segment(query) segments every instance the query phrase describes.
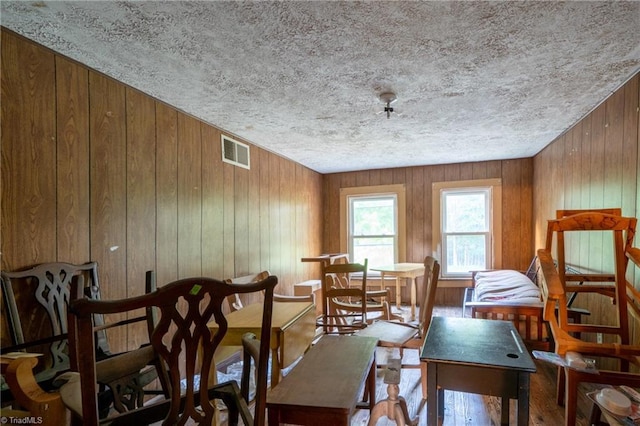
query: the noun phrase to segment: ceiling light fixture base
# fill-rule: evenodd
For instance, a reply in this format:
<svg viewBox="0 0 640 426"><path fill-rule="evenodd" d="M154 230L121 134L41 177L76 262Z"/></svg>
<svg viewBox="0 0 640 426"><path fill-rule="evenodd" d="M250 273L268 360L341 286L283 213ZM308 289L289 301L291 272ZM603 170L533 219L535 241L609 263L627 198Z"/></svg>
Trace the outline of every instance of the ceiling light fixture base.
<svg viewBox="0 0 640 426"><path fill-rule="evenodd" d="M384 92L379 95L380 100L385 104L384 112L385 112L388 119L389 119L392 112L394 112L394 108L390 106L391 104L397 100L396 94L392 92Z"/></svg>

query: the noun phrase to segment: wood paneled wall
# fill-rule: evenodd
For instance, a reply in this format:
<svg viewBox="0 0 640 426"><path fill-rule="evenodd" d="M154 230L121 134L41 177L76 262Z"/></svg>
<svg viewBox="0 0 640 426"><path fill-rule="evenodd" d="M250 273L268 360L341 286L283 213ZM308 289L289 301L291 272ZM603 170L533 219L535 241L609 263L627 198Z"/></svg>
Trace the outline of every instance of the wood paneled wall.
<svg viewBox="0 0 640 426"><path fill-rule="evenodd" d="M422 262L425 256L433 254L434 249L432 239L432 183L436 182L478 179L501 178L503 191L502 245L503 249L502 258L504 268L526 270L534 255L532 211L533 160L525 159L400 168L329 174L324 177L325 222L324 247L327 252L336 252L340 251L339 228L340 221L339 210L339 197L340 188L375 185L404 184L406 188L407 202L407 237L406 262ZM462 290L458 288L445 288L438 291L437 302L452 305L462 305ZM442 285L461 286L469 282L442 282ZM403 299L408 300L408 290L403 288Z"/></svg>
<svg viewBox="0 0 640 426"><path fill-rule="evenodd" d="M144 293L145 271L155 269L159 286L179 278L202 275L225 278L266 270L279 277L278 293L293 294L293 283L316 277L313 265L300 262L301 257L322 253L322 176L316 172L251 145L251 171L221 162L221 130L181 112L135 90L3 29L2 34L1 177L2 189L1 238L2 270L15 270L42 262L63 261L78 263L94 260L98 262L103 297L110 299L134 296ZM135 336L119 335L113 350L137 345Z"/></svg>
<svg viewBox="0 0 640 426"><path fill-rule="evenodd" d="M623 216L639 217L640 211L640 74L636 74L595 109L549 145L534 158L534 203L535 243L537 248L544 248L547 220L555 217L555 209L579 209L621 207ZM567 262L582 270L603 271L613 271L612 240L596 233L595 234L567 240ZM591 322L610 321L615 308L604 296L577 297L576 305L590 310L592 314ZM627 279L640 289L640 271L631 264L627 270ZM640 343L640 327L635 317L634 326L636 336L635 341ZM636 233L635 246L640 246L640 240Z"/></svg>

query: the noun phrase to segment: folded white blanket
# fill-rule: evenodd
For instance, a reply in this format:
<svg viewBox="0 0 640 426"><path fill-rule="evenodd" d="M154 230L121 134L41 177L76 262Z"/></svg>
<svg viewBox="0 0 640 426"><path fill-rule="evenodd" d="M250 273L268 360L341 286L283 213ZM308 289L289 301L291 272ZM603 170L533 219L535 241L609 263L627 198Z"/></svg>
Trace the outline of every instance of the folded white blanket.
<svg viewBox="0 0 640 426"><path fill-rule="evenodd" d="M525 299L533 301L541 301L541 295L540 290L526 275L514 270L497 270L493 271L485 271L477 272L475 276L475 301L495 301L506 300L521 301Z"/></svg>

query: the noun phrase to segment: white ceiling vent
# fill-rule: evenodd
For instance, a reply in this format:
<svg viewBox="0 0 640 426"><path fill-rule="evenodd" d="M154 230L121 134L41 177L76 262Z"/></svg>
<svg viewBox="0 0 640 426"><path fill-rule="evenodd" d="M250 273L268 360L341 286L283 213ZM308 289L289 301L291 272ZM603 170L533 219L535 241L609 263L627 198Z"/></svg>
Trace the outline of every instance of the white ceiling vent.
<svg viewBox="0 0 640 426"><path fill-rule="evenodd" d="M229 163L243 168L250 169L250 155L249 146L222 134L221 140L222 148L222 158L223 162Z"/></svg>

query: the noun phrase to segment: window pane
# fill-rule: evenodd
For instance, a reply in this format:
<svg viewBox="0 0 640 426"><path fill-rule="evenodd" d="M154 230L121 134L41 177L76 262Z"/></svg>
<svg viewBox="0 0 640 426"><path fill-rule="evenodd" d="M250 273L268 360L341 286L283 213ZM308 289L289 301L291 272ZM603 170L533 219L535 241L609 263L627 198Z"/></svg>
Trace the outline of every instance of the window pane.
<svg viewBox="0 0 640 426"><path fill-rule="evenodd" d="M368 264L369 268L396 263L394 261L394 237L382 238L353 238L353 260L358 263L363 263L364 259L368 259Z"/></svg>
<svg viewBox="0 0 640 426"><path fill-rule="evenodd" d="M450 233L453 232L483 232L487 231L486 196L485 192L470 193L461 192L459 193L445 193L445 209L444 232Z"/></svg>
<svg viewBox="0 0 640 426"><path fill-rule="evenodd" d="M448 235L445 242L446 246L446 271L449 273L468 273L473 270L480 270L486 268L486 255L485 251L486 243L486 239L485 235Z"/></svg>
<svg viewBox="0 0 640 426"><path fill-rule="evenodd" d="M372 235L395 235L394 198L386 198L354 199L352 204L353 232L353 236Z"/></svg>

